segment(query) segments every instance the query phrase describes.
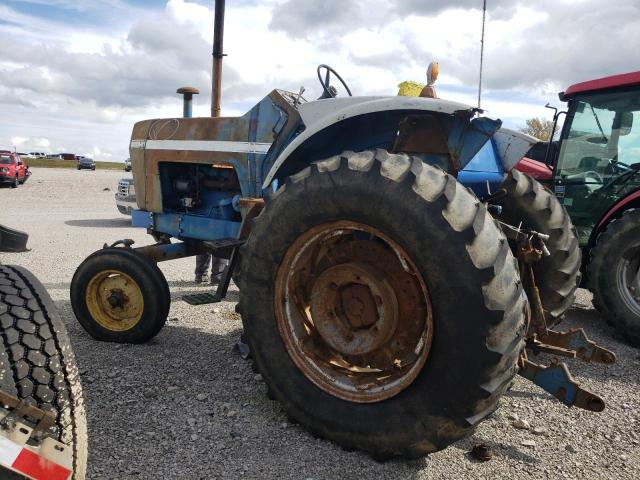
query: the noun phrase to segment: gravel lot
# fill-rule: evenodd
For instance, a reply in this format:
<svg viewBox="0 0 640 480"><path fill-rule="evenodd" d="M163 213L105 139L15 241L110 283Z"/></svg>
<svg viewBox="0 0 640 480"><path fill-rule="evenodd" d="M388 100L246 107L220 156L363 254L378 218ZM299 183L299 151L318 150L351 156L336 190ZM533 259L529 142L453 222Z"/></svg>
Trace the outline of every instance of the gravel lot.
<svg viewBox="0 0 640 480"><path fill-rule="evenodd" d="M278 404L267 399L264 384L252 372L249 364L231 350L241 334L241 320L233 310L239 293L232 285L227 303L193 307L179 300L184 293L206 290L193 284L193 258L161 264L170 286L173 301L167 326L149 344L136 346L95 343L76 322L69 303L69 286L74 270L85 257L105 243L128 237L143 245L152 240L143 230L130 228L128 218L117 213L113 196L119 179L125 172L34 169L32 178L17 190L0 187L0 223L30 232L30 253L0 255L1 262L26 266L45 284L67 324L83 378L88 418L90 441L88 479L315 478L599 478L640 479L640 368L640 352L622 343L591 307L590 294L582 289L563 327L583 326L591 338L616 351L619 360L614 366L590 365L568 361L575 378L605 398L608 407L601 415L567 408L530 383L518 379L513 389L501 400L502 407L468 439L422 460L378 463L360 452L347 452L332 443L315 438L300 427L289 423ZM488 444L494 452L493 460L482 464L469 457L470 447L479 442ZM531 429L514 428L515 416L530 423Z"/></svg>

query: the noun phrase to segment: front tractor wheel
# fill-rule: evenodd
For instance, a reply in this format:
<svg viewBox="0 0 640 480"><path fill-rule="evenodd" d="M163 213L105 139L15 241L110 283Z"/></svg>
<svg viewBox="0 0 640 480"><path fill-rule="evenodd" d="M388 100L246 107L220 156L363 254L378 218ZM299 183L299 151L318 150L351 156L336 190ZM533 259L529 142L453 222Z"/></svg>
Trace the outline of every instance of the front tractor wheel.
<svg viewBox="0 0 640 480"><path fill-rule="evenodd" d="M72 307L79 322L89 334L97 340L124 343L142 343L148 341L160 331L166 321L170 303L169 289L163 274L153 262L132 250L124 248L108 248L93 253L79 266L73 277L70 290Z"/></svg>
<svg viewBox="0 0 640 480"><path fill-rule="evenodd" d="M478 423L497 408L498 399L512 381L523 342L526 301L519 278L517 266L504 236L483 205L450 175L407 156L378 151L350 152L314 164L289 179L262 211L242 252L239 308L255 365L263 376L272 397L280 401L289 415L315 433L349 448L364 449L379 458L421 456L438 450L471 433Z"/></svg>

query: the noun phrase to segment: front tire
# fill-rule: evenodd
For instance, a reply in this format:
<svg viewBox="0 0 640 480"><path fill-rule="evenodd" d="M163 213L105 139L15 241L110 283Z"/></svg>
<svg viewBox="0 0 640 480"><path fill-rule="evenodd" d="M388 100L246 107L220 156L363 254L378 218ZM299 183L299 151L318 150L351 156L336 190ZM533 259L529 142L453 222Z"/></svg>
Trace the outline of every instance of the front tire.
<svg viewBox="0 0 640 480"><path fill-rule="evenodd" d="M548 326L553 326L559 323L574 301L576 291L580 284L581 278L580 268L581 264L581 252L577 233L566 210L554 194L533 178L516 170L511 170L501 186L508 194L495 202L503 208L499 219L515 227L520 226L551 236L545 243L551 255L543 258L533 266L536 281Z"/></svg>
<svg viewBox="0 0 640 480"><path fill-rule="evenodd" d="M11 188L18 188L19 184L19 182L18 175L16 175L12 183L11 184Z"/></svg>
<svg viewBox="0 0 640 480"><path fill-rule="evenodd" d="M72 306L77 319L86 331L96 340L123 343L143 343L154 337L163 328L168 315L170 304L169 290L165 277L155 263L133 250L125 248L107 248L95 252L82 262L76 271L71 282L70 294Z"/></svg>
<svg viewBox="0 0 640 480"><path fill-rule="evenodd" d="M588 269L589 275L590 289L594 295L594 305L607 320L611 322L627 341L636 347L640 346L640 210L626 210L621 217L611 222L602 233L598 235L595 246L591 251L591 261Z"/></svg>
<svg viewBox="0 0 640 480"><path fill-rule="evenodd" d="M40 282L28 271L20 267L4 265L0 267L0 373L0 389L20 399L24 399L42 409L52 411L55 416L53 436L71 448L73 453L73 480L85 479L87 456L87 428L82 389L74 355L63 323L50 297Z"/></svg>
<svg viewBox="0 0 640 480"><path fill-rule="evenodd" d="M472 433L476 425L498 407L498 399L512 382L523 341L526 302L515 261L500 228L487 212L486 207L451 176L414 158L380 151L350 152L316 163L290 178L257 218L246 245L242 247L239 310L255 364L268 386L269 395L281 402L288 415L317 434L349 448L362 449L381 459L397 456L414 458L439 450ZM368 302L379 310L374 326L356 316L356 326L343 320L354 304L325 313L321 310L354 286L368 285L375 303L366 300L368 295L349 290L346 296L361 296L353 312L367 311ZM367 334L381 345L378 350L358 351L368 341ZM378 321L387 316L398 319L390 327ZM333 368L337 382L322 382L322 376L331 376ZM341 322L332 322L332 312L342 317ZM414 307L413 316L401 310ZM318 235L324 235L320 242L311 242ZM378 279L365 281L356 275Z"/></svg>

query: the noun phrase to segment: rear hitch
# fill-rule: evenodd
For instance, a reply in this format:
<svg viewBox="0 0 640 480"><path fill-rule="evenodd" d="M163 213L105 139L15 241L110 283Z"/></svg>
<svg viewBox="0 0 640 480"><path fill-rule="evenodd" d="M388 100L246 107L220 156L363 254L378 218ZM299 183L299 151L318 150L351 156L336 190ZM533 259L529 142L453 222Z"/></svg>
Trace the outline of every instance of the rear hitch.
<svg viewBox="0 0 640 480"><path fill-rule="evenodd" d="M47 435L56 420L53 413L44 411L0 390L0 476L5 477L1 472L6 469L31 479L38 480L62 479L69 480L73 473L73 453L70 447Z"/></svg>
<svg viewBox="0 0 640 480"><path fill-rule="evenodd" d="M565 332L559 332L548 328L539 290L536 284L533 268L533 264L550 253L543 241L549 239L547 235L502 224L507 237L516 243L521 276L531 307L530 321L525 346L518 363L520 375L528 379L558 399L569 407L573 406L600 413L605 407L605 402L601 397L581 387L572 377L566 365L555 360L547 367L532 362L528 357L528 351L534 354L545 353L562 357L579 359L585 362L612 364L617 360L614 353L598 345L589 339L582 328L572 329Z"/></svg>
<svg viewBox="0 0 640 480"><path fill-rule="evenodd" d="M528 360L526 350L521 356L519 363L520 370L518 374L528 379L558 399L568 407L574 406L587 410L595 412L600 412L604 410L605 406L604 400L600 397L582 388L572 377L567 367L564 363L553 362L550 366L545 367L534 363Z"/></svg>

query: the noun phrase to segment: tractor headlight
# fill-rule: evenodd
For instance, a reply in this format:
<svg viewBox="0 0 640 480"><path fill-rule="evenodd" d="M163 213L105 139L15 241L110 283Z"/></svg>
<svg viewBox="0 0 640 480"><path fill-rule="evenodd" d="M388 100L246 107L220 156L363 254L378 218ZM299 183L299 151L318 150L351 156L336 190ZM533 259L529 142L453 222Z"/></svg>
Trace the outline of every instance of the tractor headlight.
<svg viewBox="0 0 640 480"><path fill-rule="evenodd" d="M1 168L0 167L0 172L3 173L8 173L9 171L9 169L5 167Z"/></svg>

